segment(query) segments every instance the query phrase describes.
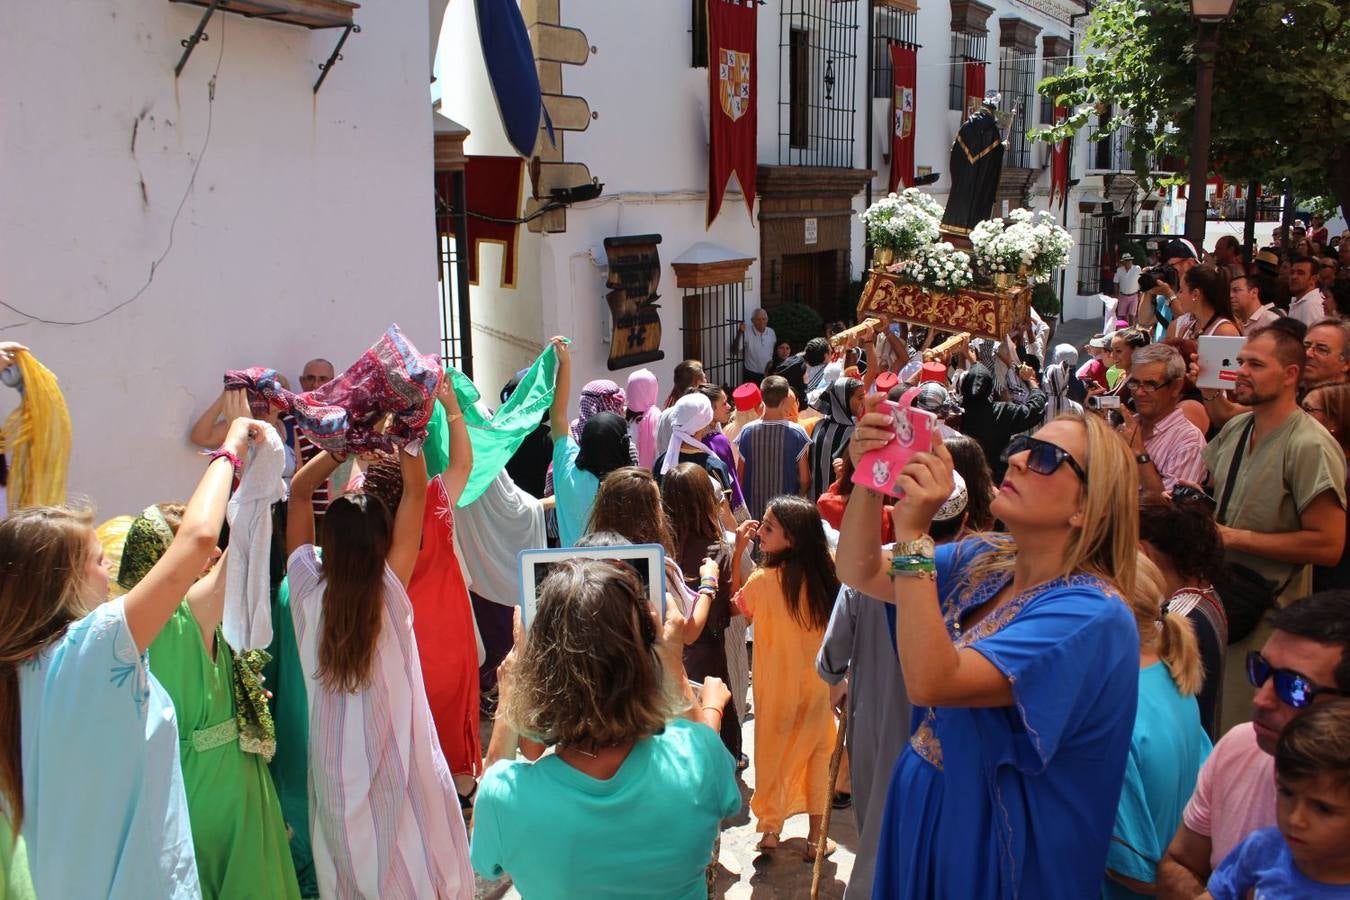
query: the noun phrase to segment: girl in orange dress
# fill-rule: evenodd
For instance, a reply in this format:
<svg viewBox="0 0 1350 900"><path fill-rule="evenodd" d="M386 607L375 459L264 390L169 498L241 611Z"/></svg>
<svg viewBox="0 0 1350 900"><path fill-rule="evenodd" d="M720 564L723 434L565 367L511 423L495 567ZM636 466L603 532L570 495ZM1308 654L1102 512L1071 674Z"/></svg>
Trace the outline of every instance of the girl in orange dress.
<svg viewBox="0 0 1350 900"><path fill-rule="evenodd" d="M758 846L762 850L776 849L785 819L804 812L810 817L805 858L813 860L824 813L831 798L828 771L836 730L828 686L816 675L815 662L839 587L819 513L813 504L800 496L781 496L769 502L762 522L747 521L737 532L736 559L757 533L763 560L736 595L736 606L754 624L753 687L755 718L755 789L749 804L763 836ZM827 842L826 853L833 852L834 842Z"/></svg>

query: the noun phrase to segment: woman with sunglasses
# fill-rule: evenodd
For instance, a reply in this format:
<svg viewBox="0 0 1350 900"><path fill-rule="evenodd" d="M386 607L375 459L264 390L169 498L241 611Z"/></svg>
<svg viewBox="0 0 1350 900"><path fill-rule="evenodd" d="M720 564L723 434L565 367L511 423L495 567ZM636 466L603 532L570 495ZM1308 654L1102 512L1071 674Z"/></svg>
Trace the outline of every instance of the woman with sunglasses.
<svg viewBox="0 0 1350 900"><path fill-rule="evenodd" d="M914 715L912 736L892 774L873 896L886 898L987 897L1079 898L1098 895L1132 732L1138 689L1138 632L1126 601L1135 592L1138 475L1127 448L1106 423L1094 416L1066 415L1040 428L1035 437L1017 436L1008 449L1006 475L991 510L1010 533L978 536L935 550L928 527L953 487L951 456L940 442L905 465L895 484L905 493L892 512L897 544L884 553L876 538L881 496L859 487L846 510L836 561L843 583L894 604L894 639ZM850 447L854 459L893 440L889 417L871 400Z"/></svg>

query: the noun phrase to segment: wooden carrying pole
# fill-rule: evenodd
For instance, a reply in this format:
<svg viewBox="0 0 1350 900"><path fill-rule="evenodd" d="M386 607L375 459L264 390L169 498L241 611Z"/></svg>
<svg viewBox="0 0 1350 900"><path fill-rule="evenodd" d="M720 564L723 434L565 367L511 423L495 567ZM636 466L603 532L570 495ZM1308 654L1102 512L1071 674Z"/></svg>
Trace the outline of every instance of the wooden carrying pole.
<svg viewBox="0 0 1350 900"><path fill-rule="evenodd" d="M810 894L811 900L818 900L820 883L833 807L834 794L843 754L848 723L847 707L841 709L835 745L830 759L829 770L828 789L821 828L817 841Z"/></svg>
<svg viewBox="0 0 1350 900"><path fill-rule="evenodd" d="M968 347L971 335L967 331L951 335L937 346L924 351L923 356L925 362L948 358L951 353Z"/></svg>
<svg viewBox="0 0 1350 900"><path fill-rule="evenodd" d="M839 351L844 349L849 343L858 341L868 329L876 330L880 325L880 321L875 318L867 318L858 324L842 331L838 332L829 339L832 350Z"/></svg>

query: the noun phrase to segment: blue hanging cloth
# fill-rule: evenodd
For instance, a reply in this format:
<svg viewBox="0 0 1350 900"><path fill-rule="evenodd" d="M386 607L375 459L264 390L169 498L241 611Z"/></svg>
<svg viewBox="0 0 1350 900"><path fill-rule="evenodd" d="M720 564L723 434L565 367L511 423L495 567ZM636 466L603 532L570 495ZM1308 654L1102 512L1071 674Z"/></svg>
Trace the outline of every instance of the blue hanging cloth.
<svg viewBox="0 0 1350 900"><path fill-rule="evenodd" d="M541 90L532 49L523 17L515 0L475 0L478 28L486 66L500 114L508 139L518 154L526 158L533 156L542 112L550 141L554 140L552 123L542 105Z"/></svg>

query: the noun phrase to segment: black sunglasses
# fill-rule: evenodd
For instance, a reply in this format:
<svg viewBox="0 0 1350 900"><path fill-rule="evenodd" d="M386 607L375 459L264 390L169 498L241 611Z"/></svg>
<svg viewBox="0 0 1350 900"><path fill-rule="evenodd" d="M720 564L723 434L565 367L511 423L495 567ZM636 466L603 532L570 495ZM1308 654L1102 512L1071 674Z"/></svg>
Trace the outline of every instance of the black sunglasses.
<svg viewBox="0 0 1350 900"><path fill-rule="evenodd" d="M1259 651L1250 651L1246 658L1246 670L1249 683L1254 687L1260 689L1273 675L1276 696L1285 704L1296 709L1303 709L1311 705L1317 697L1322 695L1345 696L1346 692L1333 688L1317 686L1306 676L1291 670L1273 668Z"/></svg>
<svg viewBox="0 0 1350 900"><path fill-rule="evenodd" d="M1026 466L1028 470L1038 474L1048 476L1053 474L1061 464L1068 464L1084 485L1088 482L1087 474L1068 452L1056 445L1027 435L1017 435L1012 439L1003 455L1003 462L1007 462L1011 456L1027 450L1028 454Z"/></svg>

